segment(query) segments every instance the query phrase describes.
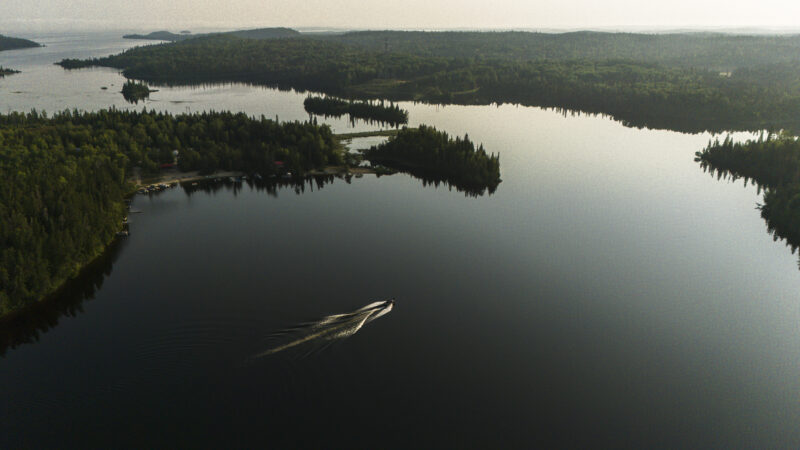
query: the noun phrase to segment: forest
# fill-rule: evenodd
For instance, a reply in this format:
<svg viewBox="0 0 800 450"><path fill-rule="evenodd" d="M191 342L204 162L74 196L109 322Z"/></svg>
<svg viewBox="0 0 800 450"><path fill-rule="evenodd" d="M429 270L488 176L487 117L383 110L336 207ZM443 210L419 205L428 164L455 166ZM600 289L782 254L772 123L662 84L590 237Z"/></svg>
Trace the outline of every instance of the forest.
<svg viewBox="0 0 800 450"><path fill-rule="evenodd" d="M800 35L767 36L714 33L680 33L658 34L584 31L561 33L519 32L466 32L460 31L438 32L408 31L358 31L337 35L316 37L372 51L412 54L421 56L465 58L488 61L533 61L537 60L570 61L582 60L605 61L632 61L662 65L666 67L699 68L722 72L730 72L742 68L800 61Z"/></svg>
<svg viewBox="0 0 800 450"><path fill-rule="evenodd" d="M347 114L351 120L359 119L387 124L391 126L398 126L408 123L408 112L391 103L387 105L382 101L377 102L345 100L329 97L310 96L305 99L304 104L305 110L311 114L318 115L325 117L340 117Z"/></svg>
<svg viewBox="0 0 800 450"><path fill-rule="evenodd" d="M468 136L452 138L446 133L423 125L416 129L404 128L386 142L365 151L364 156L373 166L379 165L403 171L431 183L443 182L471 195L483 195L487 190L491 195L500 183L499 155L488 154L481 144L476 148Z"/></svg>
<svg viewBox="0 0 800 450"><path fill-rule="evenodd" d="M43 45L26 39L10 37L2 35L0 35L0 51L7 50L19 49L36 47L40 47Z"/></svg>
<svg viewBox="0 0 800 450"><path fill-rule="evenodd" d="M673 129L687 132L784 128L800 128L800 87L799 38L680 35L660 36L574 33L559 35L540 35L533 33L486 33L486 44L477 33L421 33L383 32L266 40L246 39L230 35L214 35L173 43L137 47L117 55L89 60L66 59L58 63L68 69L97 65L123 69L124 76L164 84L189 84L215 82L241 82L321 92L348 99L381 99L463 104L511 103L610 115L630 126ZM682 42L689 46L680 54ZM530 49L529 42L539 43Z"/></svg>
<svg viewBox="0 0 800 450"><path fill-rule="evenodd" d="M141 82L135 82L129 79L123 86L121 92L126 101L130 103L139 104L137 103L149 97L151 91L147 85Z"/></svg>
<svg viewBox="0 0 800 450"><path fill-rule="evenodd" d="M126 180L134 168L150 174L158 173L160 164L173 161L173 150L179 150L179 169L211 172L218 169L277 173L276 161L299 176L308 170L342 162L342 150L328 127L298 122L277 123L264 117L252 118L242 113L218 112L175 116L163 113L123 111L113 109L94 112L63 111L52 116L37 112L0 115L0 176L4 182L0 194L0 292L0 316L30 305L55 290L101 253L120 229L126 211L124 198L133 188Z"/></svg>
<svg viewBox="0 0 800 450"><path fill-rule="evenodd" d="M711 143L702 151L696 154L696 159L704 170L709 170L721 176L728 176L734 179L743 178L747 181L751 181L764 188L764 202L758 206L769 230L775 238L784 238L793 251L800 246L800 140L788 133L762 135L758 140L750 140L743 143L736 143L729 137L722 142L716 141Z"/></svg>

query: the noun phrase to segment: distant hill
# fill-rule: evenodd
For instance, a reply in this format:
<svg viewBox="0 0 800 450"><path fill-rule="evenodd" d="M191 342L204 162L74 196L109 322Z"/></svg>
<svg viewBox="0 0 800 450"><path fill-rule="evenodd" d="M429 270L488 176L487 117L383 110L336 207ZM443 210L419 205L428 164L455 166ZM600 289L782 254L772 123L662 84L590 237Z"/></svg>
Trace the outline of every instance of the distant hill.
<svg viewBox="0 0 800 450"><path fill-rule="evenodd" d="M298 37L301 35L298 31L288 28L260 28L262 29L241 30L218 33L211 33L193 34L183 31L179 35L165 30L153 32L144 35L140 34L134 34L124 35L123 38L130 39L157 40L169 41L173 42L180 41L213 35L231 35L248 39L272 39Z"/></svg>
<svg viewBox="0 0 800 450"><path fill-rule="evenodd" d="M0 35L0 51L26 48L37 47L42 47L42 45L38 43L25 39L9 37Z"/></svg>
<svg viewBox="0 0 800 450"><path fill-rule="evenodd" d="M487 61L505 60L522 61L568 61L573 60L612 61L623 60L659 64L672 67L697 68L728 72L741 68L788 63L793 64L800 61L800 35L733 35L714 33L653 34L615 33L584 31L563 33L515 32L428 32L406 31L361 31L334 35L317 35L317 39L326 39L375 52L403 53L429 57L464 58Z"/></svg>
<svg viewBox="0 0 800 450"><path fill-rule="evenodd" d="M139 34L132 34L124 35L123 38L128 39L156 40L175 41L187 39L195 37L195 36L190 34L186 35L175 34L168 31L156 31L145 35Z"/></svg>

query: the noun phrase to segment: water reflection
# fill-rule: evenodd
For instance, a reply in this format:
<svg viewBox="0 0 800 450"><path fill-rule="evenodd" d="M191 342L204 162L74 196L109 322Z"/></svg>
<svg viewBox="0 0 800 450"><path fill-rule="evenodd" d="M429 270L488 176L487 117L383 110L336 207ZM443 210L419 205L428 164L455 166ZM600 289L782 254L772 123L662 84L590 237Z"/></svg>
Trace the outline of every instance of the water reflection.
<svg viewBox="0 0 800 450"><path fill-rule="evenodd" d="M382 129L389 127L390 128L398 129L407 122L403 123L399 122L370 119L354 117L353 115L345 113L341 114L319 114L309 113L309 121L313 122L316 118L329 119L339 119L347 115L349 125L354 128L358 125L361 124L378 127Z"/></svg>
<svg viewBox="0 0 800 450"><path fill-rule="evenodd" d="M42 334L56 327L63 316L74 317L83 312L83 303L94 298L96 292L100 290L105 279L111 275L113 264L119 256L124 245L123 241L115 240L100 257L84 268L76 278L70 280L58 291L42 301L35 303L0 320L0 356L4 356L8 350L26 344L38 342Z"/></svg>
<svg viewBox="0 0 800 450"><path fill-rule="evenodd" d="M188 197L197 192L212 194L224 189L231 189L234 195L238 194L245 186L273 197L277 197L279 191L288 189L294 191L298 195L302 194L308 190L312 191L321 189L339 179L350 184L354 178L364 177L359 173L349 173L345 174L319 174L301 178L266 177L262 178L250 177L209 177L208 179L191 182L185 182L180 185ZM442 187L464 193L467 197L475 197L494 194L498 185L474 186L469 186L453 183L442 177L418 171L411 172L404 172L412 177L422 181L423 186L437 188ZM375 177L389 176L378 172Z"/></svg>
<svg viewBox="0 0 800 450"><path fill-rule="evenodd" d="M70 280L56 293L46 299L8 316L0 319L0 356L4 356L8 350L25 344L38 342L42 334L56 327L62 317L75 317L84 312L83 303L94 298L96 292L100 290L106 277L110 276L114 263L120 255L125 243L119 240L113 242L103 255L84 268L76 278ZM297 180L293 179L216 178L180 184L186 195L191 196L197 193L214 194L223 189L231 190L235 196L246 186L256 191L275 197L283 190L290 190L299 195L309 191L317 191L332 183L338 178L349 184L356 175L316 175ZM439 187L447 182L419 177L425 186ZM483 195L485 189L481 191L469 190L464 191L467 195L474 196Z"/></svg>
<svg viewBox="0 0 800 450"><path fill-rule="evenodd" d="M767 226L767 231L774 241L783 240L790 249L793 255L800 247L800 230L797 226L800 222L800 203L795 199L800 199L800 185L789 183L763 183L756 179L738 174L732 171L714 166L707 161L697 159L704 172L708 173L717 180L735 182L742 180L745 187L749 184L756 186L758 195L763 192L763 203L757 203L756 207L759 211ZM800 257L797 264L800 269Z"/></svg>
<svg viewBox="0 0 800 450"><path fill-rule="evenodd" d="M207 179L193 182L185 182L180 185L188 197L198 192L212 194L224 189L231 189L234 195L238 194L245 186L273 197L277 197L279 191L286 189L292 190L298 195L303 194L307 189L311 191L320 190L327 184L332 184L337 177L351 183L352 175L331 175L315 175L300 179L288 178L265 178L259 179L251 177L246 178L238 177L211 177Z"/></svg>
<svg viewBox="0 0 800 450"><path fill-rule="evenodd" d="M465 184L454 181L446 177L418 167L397 168L402 172L422 181L423 186L427 187L432 186L437 189L441 186L450 190L454 189L458 192L464 193L468 197L476 198L485 195L491 195L495 193L500 182L495 183L477 184ZM381 176L379 171L377 176Z"/></svg>

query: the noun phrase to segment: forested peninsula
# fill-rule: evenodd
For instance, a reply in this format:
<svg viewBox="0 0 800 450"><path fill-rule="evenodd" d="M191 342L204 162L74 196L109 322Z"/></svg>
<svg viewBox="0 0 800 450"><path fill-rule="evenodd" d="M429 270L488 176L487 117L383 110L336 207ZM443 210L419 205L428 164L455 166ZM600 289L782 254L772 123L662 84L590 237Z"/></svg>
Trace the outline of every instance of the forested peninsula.
<svg viewBox="0 0 800 450"><path fill-rule="evenodd" d="M2 35L0 35L0 51L9 50L28 48L37 47L42 47L42 45L40 44L26 39L10 37Z"/></svg>
<svg viewBox="0 0 800 450"><path fill-rule="evenodd" d="M307 174L326 173L324 167L346 165L350 159L340 141L327 125L317 125L311 121L279 123L262 117L254 118L242 113L220 112L174 115L168 113L124 111L112 109L95 112L64 111L51 116L39 112L0 114L0 176L4 181L0 196L0 299L0 317L22 309L51 294L101 254L121 229L127 212L124 199L135 190L130 178L133 173L146 177L157 177L164 165L172 165L178 155L178 170L212 173L218 170L246 172L265 179L300 180ZM431 128L422 127L391 132L396 135L387 145L370 150L370 158L388 165L399 165L427 181L443 180L471 192L493 191L499 181L499 157L487 155L481 146L477 151L468 139L454 139Z"/></svg>
<svg viewBox="0 0 800 450"><path fill-rule="evenodd" d="M93 113L66 111L50 117L37 113L0 115L0 176L4 181L0 196L0 292L0 316L30 305L55 290L101 253L121 228L126 211L124 198L133 188L126 180L134 168L154 175L162 163L174 161L173 150L180 151L180 170L243 170L276 173L275 161L297 174L342 162L342 150L328 127L299 122L277 123L271 120L224 112L172 116L164 113L105 110Z"/></svg>
<svg viewBox="0 0 800 450"><path fill-rule="evenodd" d="M776 239L783 238L794 252L800 245L800 140L788 133L776 134L772 134L742 143L736 143L729 137L722 142L716 141L710 144L702 151L696 154L696 159L704 170L710 170L713 175L730 177L734 179L744 178L745 182L750 181L757 183L764 192L763 204L759 205L762 218L766 221L768 229Z"/></svg>
<svg viewBox="0 0 800 450"><path fill-rule="evenodd" d="M350 99L383 99L465 104L513 103L607 114L631 126L662 128L693 132L741 129L800 128L800 37L737 36L710 34L644 35L613 33L462 33L366 32L340 35L261 40L241 38L233 35L213 35L167 44L138 47L113 56L89 60L64 60L59 63L67 69L98 65L122 69L125 76L154 83L183 84L218 82L242 82L315 91Z"/></svg>

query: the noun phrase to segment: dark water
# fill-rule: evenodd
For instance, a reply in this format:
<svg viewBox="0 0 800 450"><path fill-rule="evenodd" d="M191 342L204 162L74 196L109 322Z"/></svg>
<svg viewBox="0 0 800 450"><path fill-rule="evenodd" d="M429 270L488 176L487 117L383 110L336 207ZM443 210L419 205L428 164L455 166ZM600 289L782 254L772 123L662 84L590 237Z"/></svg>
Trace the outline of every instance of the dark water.
<svg viewBox="0 0 800 450"><path fill-rule="evenodd" d="M753 186L718 181L702 172L692 158L711 136L630 129L604 118L564 116L533 107L441 107L405 104L412 124L427 123L456 134L465 134L500 155L503 182L494 195L473 198L402 175L329 180L273 189L227 186L209 192L174 189L153 197L135 197L130 236L79 287L51 310L39 311L11 333L19 338L0 361L0 447L136 448L173 447L253 448L259 446L335 448L438 447L797 447L800 443L800 276L795 255L768 235L755 207L760 198ZM25 72L0 81L0 104L10 109L59 109L72 101L77 108L127 107L119 93L99 91L99 86L123 81L114 71L95 70L66 73L46 63L87 44L97 57L129 44L104 36L49 37L46 58L34 49L0 54L0 64ZM170 111L232 109L293 120L305 118L301 94L235 85L195 89L162 89L147 106ZM394 309L342 342L306 358L285 351L253 361L250 357L271 348L275 330L396 297ZM343 120L330 122L338 132L351 127Z"/></svg>

